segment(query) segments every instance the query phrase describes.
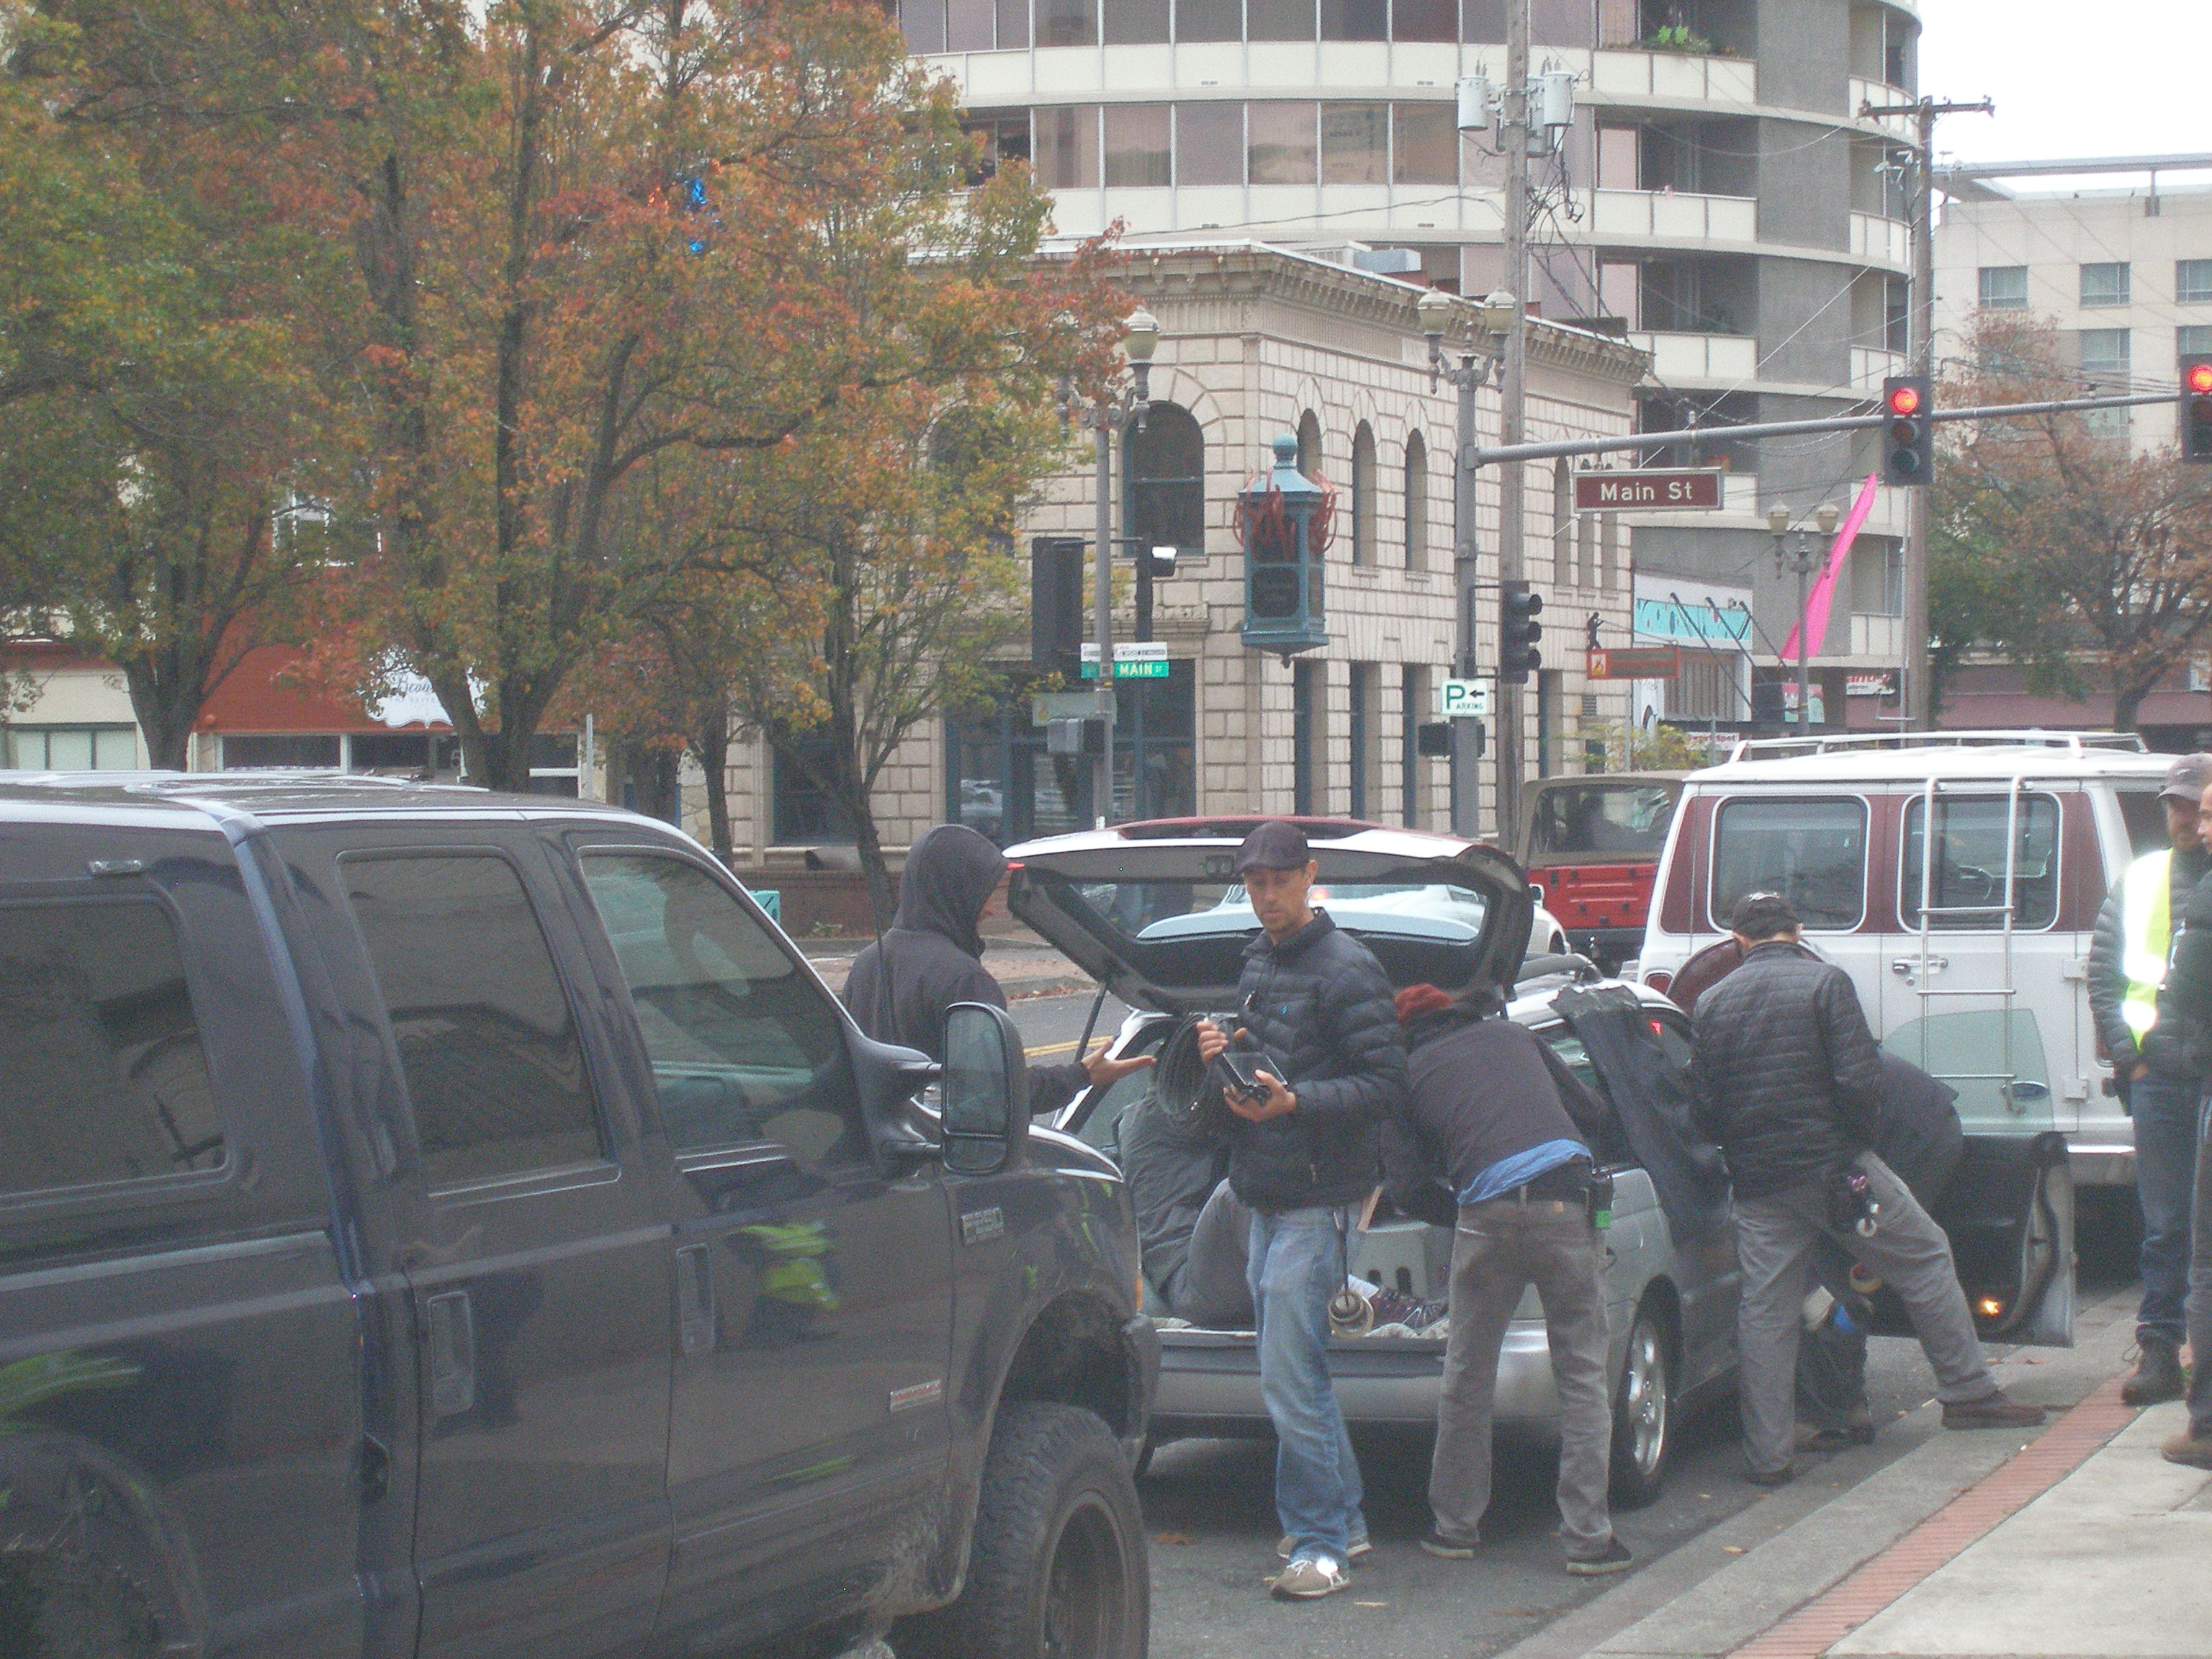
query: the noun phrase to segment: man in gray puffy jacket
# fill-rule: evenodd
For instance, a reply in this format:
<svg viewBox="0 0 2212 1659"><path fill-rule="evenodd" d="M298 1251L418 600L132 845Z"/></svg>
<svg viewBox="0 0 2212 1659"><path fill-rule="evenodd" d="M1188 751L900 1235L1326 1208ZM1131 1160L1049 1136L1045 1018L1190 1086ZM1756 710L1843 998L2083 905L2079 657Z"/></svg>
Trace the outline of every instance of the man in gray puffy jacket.
<svg viewBox="0 0 2212 1659"><path fill-rule="evenodd" d="M1945 1236L1899 1177L1873 1151L1883 1084L1881 1058L1848 975L1798 950L1799 921L1787 900L1768 892L1740 900L1729 925L1745 951L1742 966L1700 996L1694 1018L1696 1073L1702 1125L1726 1155L1734 1182L1741 1283L1738 1324L1740 1386L1751 1482L1778 1486L1793 1477L1795 1365L1813 1256L1822 1238L1832 1239L1899 1292L1936 1374L1946 1428L2021 1427L2041 1421L2043 1409L2011 1401L1988 1372Z"/></svg>

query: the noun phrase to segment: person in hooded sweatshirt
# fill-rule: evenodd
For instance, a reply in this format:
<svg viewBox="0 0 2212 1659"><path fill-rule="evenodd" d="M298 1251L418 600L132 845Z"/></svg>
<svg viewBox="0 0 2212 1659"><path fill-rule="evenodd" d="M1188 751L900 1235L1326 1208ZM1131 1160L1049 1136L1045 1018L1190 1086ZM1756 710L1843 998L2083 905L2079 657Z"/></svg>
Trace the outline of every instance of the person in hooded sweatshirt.
<svg viewBox="0 0 2212 1659"><path fill-rule="evenodd" d="M918 1049L941 1062L946 1011L957 1003L975 1002L1006 1008L1006 994L982 963L979 926L1006 870L1006 859L988 839L966 825L947 823L931 828L912 846L902 877L900 902L891 927L854 959L843 998L864 1032L872 1039ZM1030 1101L1033 1115L1054 1110L1085 1085L1103 1086L1154 1062L1150 1055L1120 1060L1109 1059L1103 1048L1078 1064L1029 1068Z"/></svg>

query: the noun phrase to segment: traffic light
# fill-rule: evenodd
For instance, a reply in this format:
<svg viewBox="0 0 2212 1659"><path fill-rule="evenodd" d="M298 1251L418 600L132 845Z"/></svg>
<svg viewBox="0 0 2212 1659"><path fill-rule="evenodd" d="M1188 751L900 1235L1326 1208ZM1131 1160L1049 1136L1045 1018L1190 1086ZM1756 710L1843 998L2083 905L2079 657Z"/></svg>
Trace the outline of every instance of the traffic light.
<svg viewBox="0 0 2212 1659"><path fill-rule="evenodd" d="M2212 462L2212 354L2183 356L2179 362L2181 387L2178 421L2181 455L2185 461L2199 463Z"/></svg>
<svg viewBox="0 0 2212 1659"><path fill-rule="evenodd" d="M1932 381L1925 376L1889 377L1884 383L1884 412L1887 418L1882 428L1882 481L1893 485L1923 486L1929 483L1932 471Z"/></svg>
<svg viewBox="0 0 2212 1659"><path fill-rule="evenodd" d="M1498 677L1500 684L1525 684L1530 673L1541 667L1541 655L1536 646L1544 631L1534 618L1544 607L1541 595L1532 591L1526 580L1508 580L1501 582L1500 651Z"/></svg>

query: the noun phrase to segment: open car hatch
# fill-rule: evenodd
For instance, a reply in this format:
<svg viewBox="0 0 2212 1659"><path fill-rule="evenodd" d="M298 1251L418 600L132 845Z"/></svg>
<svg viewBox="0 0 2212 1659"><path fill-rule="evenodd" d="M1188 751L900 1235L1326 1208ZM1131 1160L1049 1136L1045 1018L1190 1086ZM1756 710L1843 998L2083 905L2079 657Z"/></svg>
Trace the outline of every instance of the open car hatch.
<svg viewBox="0 0 2212 1659"><path fill-rule="evenodd" d="M1232 1007L1245 948L1261 930L1232 867L1234 851L1256 818L1139 823L1028 842L1009 849L1011 911L1129 1006L1180 1014ZM1455 994L1483 982L1508 994L1527 947L1534 905L1520 866L1498 848L1454 837L1331 821L1302 823L1319 871L1313 902L1373 951L1395 985L1426 981Z"/></svg>

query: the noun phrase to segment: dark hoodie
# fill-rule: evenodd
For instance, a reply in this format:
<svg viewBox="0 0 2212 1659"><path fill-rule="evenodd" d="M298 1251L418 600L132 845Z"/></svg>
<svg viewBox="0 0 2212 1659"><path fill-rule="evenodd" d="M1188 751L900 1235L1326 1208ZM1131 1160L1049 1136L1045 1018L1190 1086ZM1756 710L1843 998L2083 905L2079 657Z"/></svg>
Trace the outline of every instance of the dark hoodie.
<svg viewBox="0 0 2212 1659"><path fill-rule="evenodd" d="M911 848L902 877L900 903L890 929L857 957L846 983L844 1000L863 1031L872 1038L921 1050L941 1061L945 1012L957 1003L978 1002L1005 1008L1007 1001L998 982L981 963L978 926L984 906L1006 872L1006 859L985 836L962 824L942 824L927 830ZM1048 1112L1065 1103L1085 1081L1079 1065L1029 1068L1031 1113Z"/></svg>

